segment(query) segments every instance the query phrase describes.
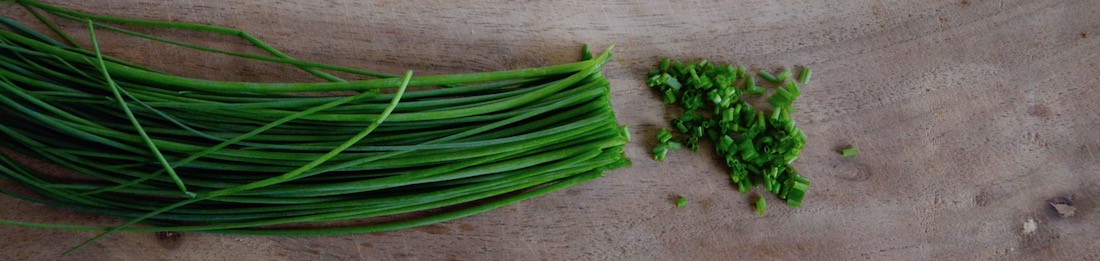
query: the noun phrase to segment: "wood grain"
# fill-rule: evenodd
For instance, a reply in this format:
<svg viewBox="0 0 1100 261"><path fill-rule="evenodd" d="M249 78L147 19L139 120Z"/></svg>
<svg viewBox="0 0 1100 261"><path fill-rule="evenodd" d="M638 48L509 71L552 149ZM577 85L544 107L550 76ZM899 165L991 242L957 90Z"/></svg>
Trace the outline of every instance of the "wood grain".
<svg viewBox="0 0 1100 261"><path fill-rule="evenodd" d="M728 260L1100 260L1100 78L1100 0L896 1L835 0L813 1L365 1L340 0L308 1L251 0L215 1L97 0L57 4L83 11L121 16L203 23L240 28L297 58L387 72L450 73L521 68L573 61L582 42L601 49L615 42L615 59L605 67L618 119L639 137L627 149L636 166L611 172L606 177L565 191L457 221L403 231L340 237L302 238L231 236L185 233L176 237L119 233L64 258L57 255L95 233L1 227L0 260ZM660 165L648 158L654 135L677 110L664 105L644 84L644 73L662 57L730 62L770 69L805 65L814 69L814 82L804 87L794 117L811 140L795 165L814 182L802 208L771 207L765 217L757 217L746 197L730 187L712 153L675 152ZM130 38L115 37L102 42L107 53L174 73L213 79L265 81L313 80L291 68L196 53ZM80 224L117 224L112 219L48 208L1 197L0 217L26 221ZM161 30L149 31L239 51L252 50L233 38ZM0 4L0 14L31 24L32 18L14 4ZM1077 210L1072 217L1061 217L1049 203L1071 202ZM842 160L835 150L853 143L862 150L858 157ZM672 199L680 194L692 200L687 208L676 209ZM81 36L79 25L67 24L64 29ZM1036 227L1024 230L1030 219Z"/></svg>

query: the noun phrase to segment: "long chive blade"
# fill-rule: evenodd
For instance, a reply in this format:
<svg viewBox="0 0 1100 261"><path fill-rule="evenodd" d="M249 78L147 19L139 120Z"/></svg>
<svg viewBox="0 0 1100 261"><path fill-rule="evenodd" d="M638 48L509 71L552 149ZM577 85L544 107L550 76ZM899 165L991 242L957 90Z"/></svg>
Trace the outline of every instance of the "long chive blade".
<svg viewBox="0 0 1100 261"><path fill-rule="evenodd" d="M96 60L97 66L102 76L111 90L114 97L129 120L151 151L157 161L164 169L182 192L190 196L194 197L194 193L188 192L186 186L174 169L167 161L164 156L150 138L126 103L125 103L119 90L119 86L115 83L105 68L103 57L99 47L92 22L89 20L86 22L94 51Z"/></svg>

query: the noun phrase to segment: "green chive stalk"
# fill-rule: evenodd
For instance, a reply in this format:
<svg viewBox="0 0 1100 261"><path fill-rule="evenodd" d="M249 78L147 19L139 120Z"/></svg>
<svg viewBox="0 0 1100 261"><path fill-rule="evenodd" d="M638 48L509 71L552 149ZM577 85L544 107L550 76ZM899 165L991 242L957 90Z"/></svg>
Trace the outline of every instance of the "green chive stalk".
<svg viewBox="0 0 1100 261"><path fill-rule="evenodd" d="M0 71L0 147L83 175L80 180L62 179L29 167L22 162L0 153L0 180L27 188L32 194L0 189L1 194L53 207L112 216L126 221L112 227L27 223L0 216L0 224L6 225L103 232L68 252L115 232L189 231L211 233L286 236L315 236L388 231L443 222L495 209L598 178L606 171L631 165L621 150L630 135L616 121L610 103L610 85L599 71L610 58L610 48L596 57L584 46L579 62L535 68L442 75L389 74L297 60L242 31L218 26L121 18L77 12L34 1L17 1L61 39L56 40L4 17L0 21ZM218 54L294 66L323 80L316 82L267 83L197 79L169 74L105 55L98 43L96 30L109 30L131 37ZM145 35L116 25L170 28L236 36L264 50L269 56L232 52ZM84 24L92 41L80 44L49 20L54 17ZM327 222L357 220L356 225L333 226ZM344 72L359 79L342 79L329 73Z"/></svg>

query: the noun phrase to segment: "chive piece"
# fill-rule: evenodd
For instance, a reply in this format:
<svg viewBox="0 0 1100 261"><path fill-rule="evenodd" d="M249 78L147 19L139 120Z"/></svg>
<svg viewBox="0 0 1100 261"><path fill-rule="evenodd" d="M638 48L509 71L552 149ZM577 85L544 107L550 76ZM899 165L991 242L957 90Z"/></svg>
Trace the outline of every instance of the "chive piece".
<svg viewBox="0 0 1100 261"><path fill-rule="evenodd" d="M764 89L756 85L755 77L749 75L746 79L745 83L746 87L746 92L749 94L753 94L757 95L766 93Z"/></svg>
<svg viewBox="0 0 1100 261"><path fill-rule="evenodd" d="M684 198L686 197L680 196L676 202L676 206L677 208L681 208L685 207L688 203L688 199Z"/></svg>
<svg viewBox="0 0 1100 261"><path fill-rule="evenodd" d="M779 80L774 75L769 72L765 70L762 69L758 71L758 76L759 76L772 83L779 83Z"/></svg>
<svg viewBox="0 0 1100 261"><path fill-rule="evenodd" d="M812 72L810 68L806 67L802 67L798 80L799 83L803 84L807 84L810 79Z"/></svg>
<svg viewBox="0 0 1100 261"><path fill-rule="evenodd" d="M669 89L664 91L664 100L666 104L673 104L676 102L677 98L674 90L673 89Z"/></svg>
<svg viewBox="0 0 1100 261"><path fill-rule="evenodd" d="M763 217L766 209L766 205L765 198L761 196L757 198L756 203L756 209L760 217Z"/></svg>
<svg viewBox="0 0 1100 261"><path fill-rule="evenodd" d="M657 136L659 142L661 143L665 143L669 142L672 138L673 136L671 132L667 129L662 128L658 133Z"/></svg>
<svg viewBox="0 0 1100 261"><path fill-rule="evenodd" d="M654 155L654 160L659 162L664 160L666 155L669 148L669 144L667 143L659 143L652 151Z"/></svg>
<svg viewBox="0 0 1100 261"><path fill-rule="evenodd" d="M794 182L794 183L790 190L788 194L787 205L795 207L800 207L801 202L804 196L809 184L808 183Z"/></svg>
<svg viewBox="0 0 1100 261"><path fill-rule="evenodd" d="M857 156L859 154L859 150L855 146L851 146L847 148L846 148L841 151L841 156L845 158Z"/></svg>
<svg viewBox="0 0 1100 261"><path fill-rule="evenodd" d="M666 73L665 73L661 76L668 78L668 80L665 84L674 90L679 90L682 86L682 84L677 79L670 76Z"/></svg>
<svg viewBox="0 0 1100 261"><path fill-rule="evenodd" d="M685 138L683 143L687 148L693 152L697 152L699 147L698 144L698 140L700 137L695 136L691 136L686 138Z"/></svg>
<svg viewBox="0 0 1100 261"><path fill-rule="evenodd" d="M727 135L722 135L718 144L716 144L716 149L720 152L725 152L729 151L730 148L733 143L733 139L729 136Z"/></svg>
<svg viewBox="0 0 1100 261"><path fill-rule="evenodd" d="M581 56L580 60L582 61L591 60L593 59L593 54L589 51L589 47L587 44L583 44L581 50Z"/></svg>
<svg viewBox="0 0 1100 261"><path fill-rule="evenodd" d="M797 84L793 81L791 81L784 85L785 90L790 93L796 98L801 95L801 91Z"/></svg>
<svg viewBox="0 0 1100 261"><path fill-rule="evenodd" d="M775 83L779 83L783 82L787 79L793 75L792 71L788 69L784 69L784 70L779 73L780 74L775 75L776 81L773 82Z"/></svg>
<svg viewBox="0 0 1100 261"><path fill-rule="evenodd" d="M668 141L668 149L675 150L679 150L683 149L682 143L674 141L670 141L669 143Z"/></svg>

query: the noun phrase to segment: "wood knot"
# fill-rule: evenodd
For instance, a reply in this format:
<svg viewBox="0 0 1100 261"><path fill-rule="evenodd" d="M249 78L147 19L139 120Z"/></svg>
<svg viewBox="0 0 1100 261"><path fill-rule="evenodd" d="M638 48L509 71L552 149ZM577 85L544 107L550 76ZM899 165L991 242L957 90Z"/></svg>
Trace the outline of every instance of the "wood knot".
<svg viewBox="0 0 1100 261"><path fill-rule="evenodd" d="M1055 218L1068 218L1073 217L1076 213L1076 208L1073 203L1072 199L1065 197L1055 197L1047 200L1047 204L1050 206L1047 210L1047 214Z"/></svg>
<svg viewBox="0 0 1100 261"><path fill-rule="evenodd" d="M1050 117L1052 114L1049 107L1042 105L1033 105L1028 109L1028 113L1033 116L1045 119Z"/></svg>

